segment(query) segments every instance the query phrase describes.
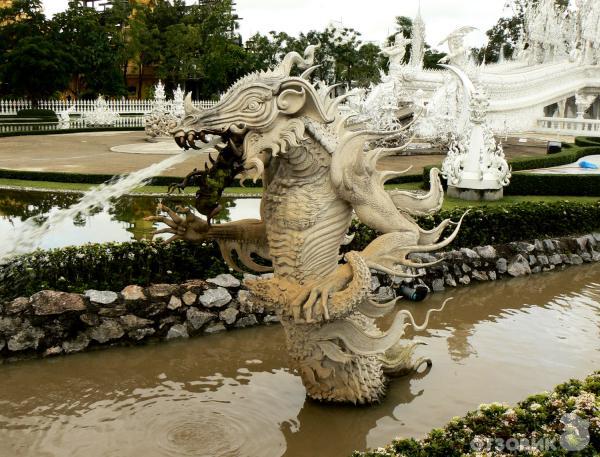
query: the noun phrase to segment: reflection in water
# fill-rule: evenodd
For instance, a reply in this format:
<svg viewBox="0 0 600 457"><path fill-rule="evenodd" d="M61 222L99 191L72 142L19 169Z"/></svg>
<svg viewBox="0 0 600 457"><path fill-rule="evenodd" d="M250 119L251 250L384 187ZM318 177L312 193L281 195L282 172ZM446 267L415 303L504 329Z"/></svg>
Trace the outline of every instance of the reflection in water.
<svg viewBox="0 0 600 457"><path fill-rule="evenodd" d="M549 389L571 377L583 377L600 366L600 265L574 267L565 272L543 274L528 278L478 285L451 292L455 298L444 312L434 315L429 329L414 336L427 344L419 348L435 362L428 375L392 380L383 403L369 407L326 406L307 400L299 377L285 368L288 364L283 332L278 326L243 330L168 344L112 349L53 359L23 362L0 366L0 456L74 456L97 457L113 456L142 457L193 455L231 456L347 456L355 449L379 446L398 436L419 436L482 403L497 401L515 403L530 394ZM421 320L429 308L438 306L449 294L436 294L421 304L411 304L411 309Z"/></svg>
<svg viewBox="0 0 600 457"><path fill-rule="evenodd" d="M78 215L71 220L65 221L44 236L40 247L45 249L73 245L78 245L90 242L106 242L151 239L151 235L157 225L142 219L155 213L159 197L120 197L109 209L96 209L87 216ZM21 228L25 220L31 217L36 217L36 222L40 225L52 214L63 208L67 208L79 200L81 195L43 192L2 191L0 195L0 238L7 239ZM220 222L259 217L260 199L223 199L223 209L216 219ZM190 205L192 200L174 196L160 200L169 205Z"/></svg>

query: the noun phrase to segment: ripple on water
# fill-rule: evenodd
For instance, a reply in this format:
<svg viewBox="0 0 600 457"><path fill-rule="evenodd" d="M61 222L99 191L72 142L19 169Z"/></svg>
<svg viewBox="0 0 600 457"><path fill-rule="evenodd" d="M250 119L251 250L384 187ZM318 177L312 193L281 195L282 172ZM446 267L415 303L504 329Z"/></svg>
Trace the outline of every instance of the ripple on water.
<svg viewBox="0 0 600 457"><path fill-rule="evenodd" d="M286 441L281 428L286 423L293 429L298 429L297 417L304 403L305 391L299 378L285 370L275 370L271 372L244 373L239 379L223 378L217 389L198 392L187 390L186 385L167 380L149 389L138 389L127 397L111 402L97 402L91 407L74 414L13 418L13 433L7 430L0 431L0 440L10 444L13 451L23 447L18 438L23 436L23 427L35 435L34 444L29 453L17 455L69 457L138 457L183 457L187 456L210 457L279 457L285 453ZM51 424L44 428L39 427L42 423Z"/></svg>

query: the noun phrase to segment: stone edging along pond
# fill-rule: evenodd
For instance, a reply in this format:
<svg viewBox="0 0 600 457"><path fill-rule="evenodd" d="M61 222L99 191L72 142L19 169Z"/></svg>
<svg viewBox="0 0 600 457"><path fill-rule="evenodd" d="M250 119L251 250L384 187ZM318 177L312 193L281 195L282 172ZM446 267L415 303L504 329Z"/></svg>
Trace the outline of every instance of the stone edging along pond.
<svg viewBox="0 0 600 457"><path fill-rule="evenodd" d="M73 353L104 346L144 343L149 340L168 340L221 332L226 330L278 322L277 316L267 313L259 303L253 303L240 281L228 273L205 280L191 280L181 284L154 284L147 287L131 285L118 292L89 290L82 294L43 290L29 297L20 297L0 305L0 362L12 361L25 358ZM443 258L442 263L426 271L426 275L416 281L428 285L434 292L456 286L539 273L573 265L600 261L600 232L586 236L518 242L495 246L468 248L436 254L414 254L413 260L424 263ZM395 297L402 280L384 275L373 275L372 292L383 302Z"/></svg>

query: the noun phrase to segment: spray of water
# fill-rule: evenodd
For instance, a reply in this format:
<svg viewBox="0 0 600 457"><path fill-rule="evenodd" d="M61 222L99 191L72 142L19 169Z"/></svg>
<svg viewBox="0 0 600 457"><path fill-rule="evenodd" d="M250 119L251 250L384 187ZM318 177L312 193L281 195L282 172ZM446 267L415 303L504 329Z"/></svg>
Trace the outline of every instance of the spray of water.
<svg viewBox="0 0 600 457"><path fill-rule="evenodd" d="M15 256L30 252L37 248L41 242L43 237L65 221L70 220L79 215L88 216L94 209L103 208L112 204L111 200L118 198L138 187L149 179L158 175L165 170L186 160L192 155L201 152L190 150L170 157L160 162L151 165L128 175L123 176L113 181L93 188L86 192L78 202L67 208L50 213L44 223L40 225L36 221L36 217L32 217L26 220L22 226L0 245L0 265Z"/></svg>

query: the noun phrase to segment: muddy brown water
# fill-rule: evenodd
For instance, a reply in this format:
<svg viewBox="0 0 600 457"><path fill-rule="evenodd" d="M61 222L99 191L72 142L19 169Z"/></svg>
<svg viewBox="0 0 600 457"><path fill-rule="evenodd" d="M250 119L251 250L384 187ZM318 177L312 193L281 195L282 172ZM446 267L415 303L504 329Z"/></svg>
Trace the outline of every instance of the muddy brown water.
<svg viewBox="0 0 600 457"><path fill-rule="evenodd" d="M496 401L514 403L533 393L546 390L572 377L583 377L600 367L600 265L573 267L565 271L494 283L488 283L434 295L424 303L410 307L418 318L449 296L454 297L445 311L434 316L428 330L411 336L428 343L419 350L433 359L433 367L427 375L395 379L390 383L387 396L380 404L368 407L327 406L305 400L305 392L299 377L288 369L282 329L277 326L249 329L173 343L126 348L117 348L52 359L27 361L0 366L0 456L68 457L241 456L348 456L353 450L382 445L397 437L418 437L483 403Z"/></svg>

